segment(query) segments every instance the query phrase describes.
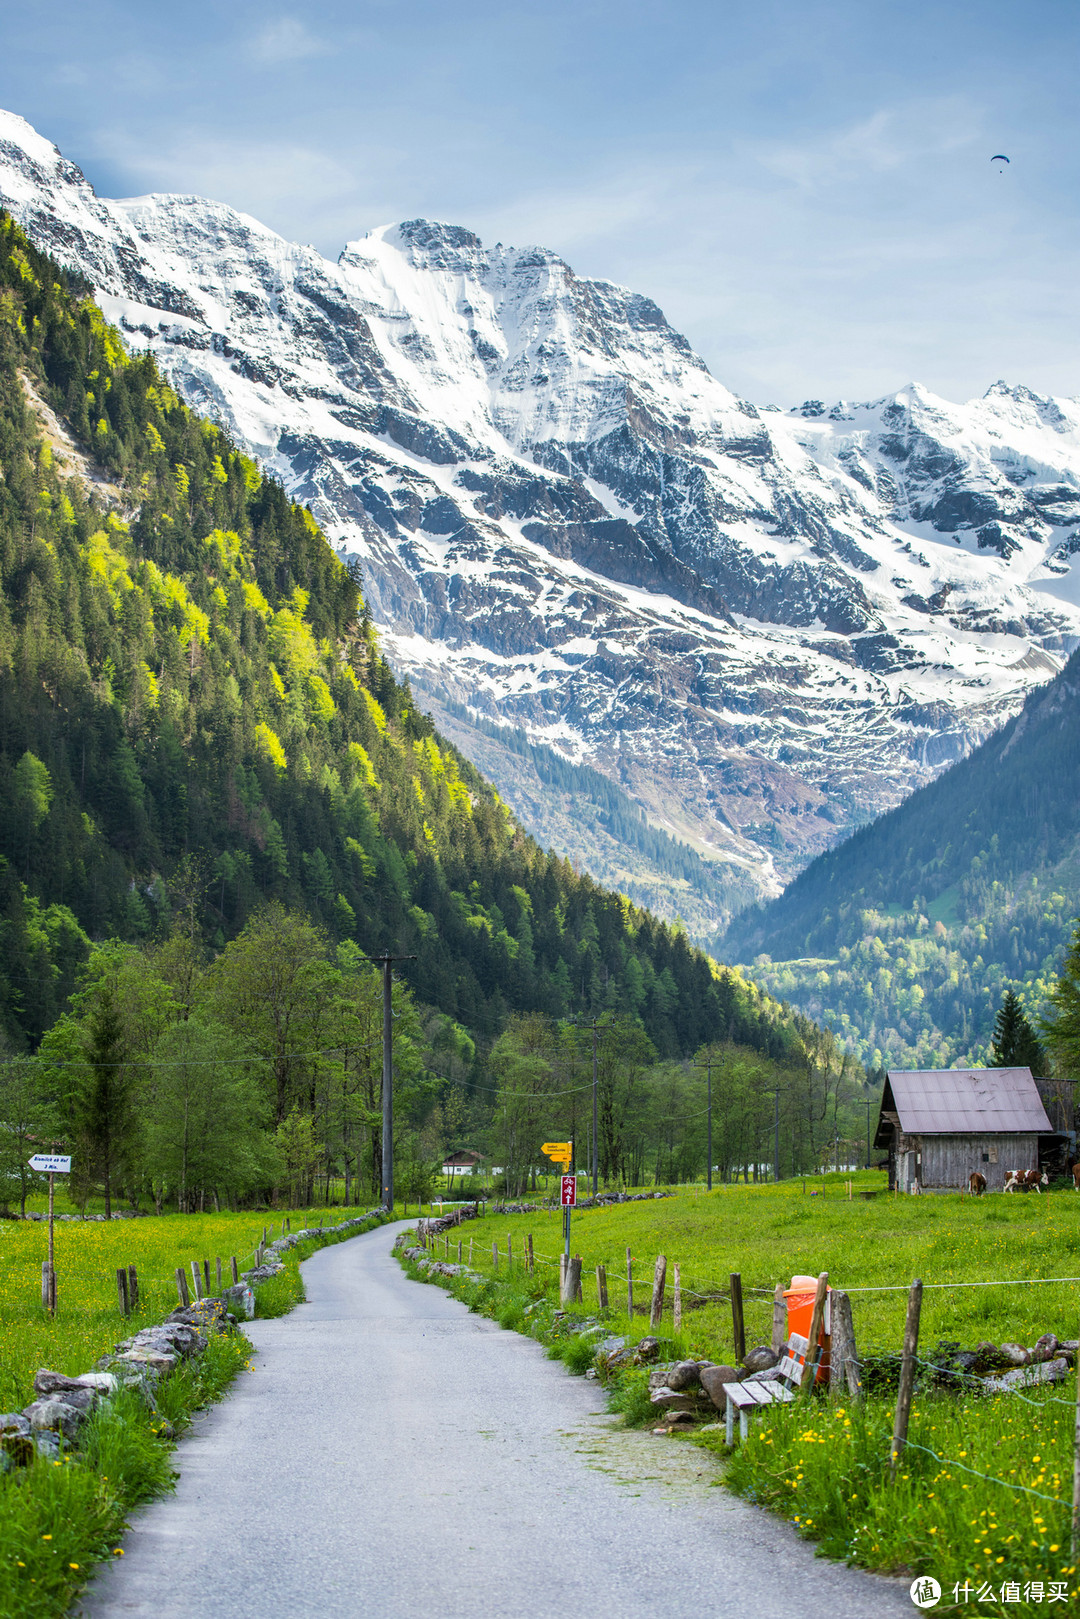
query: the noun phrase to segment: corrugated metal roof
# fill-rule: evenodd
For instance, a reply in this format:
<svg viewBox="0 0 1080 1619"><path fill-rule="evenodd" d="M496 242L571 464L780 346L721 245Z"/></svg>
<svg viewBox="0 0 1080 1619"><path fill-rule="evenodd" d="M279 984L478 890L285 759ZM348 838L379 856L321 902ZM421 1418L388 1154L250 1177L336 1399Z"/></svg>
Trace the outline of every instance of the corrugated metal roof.
<svg viewBox="0 0 1080 1619"><path fill-rule="evenodd" d="M916 1071L889 1071L888 1075L895 1107L904 1133L974 1133L987 1132L1044 1133L1052 1130L1029 1067Z"/></svg>

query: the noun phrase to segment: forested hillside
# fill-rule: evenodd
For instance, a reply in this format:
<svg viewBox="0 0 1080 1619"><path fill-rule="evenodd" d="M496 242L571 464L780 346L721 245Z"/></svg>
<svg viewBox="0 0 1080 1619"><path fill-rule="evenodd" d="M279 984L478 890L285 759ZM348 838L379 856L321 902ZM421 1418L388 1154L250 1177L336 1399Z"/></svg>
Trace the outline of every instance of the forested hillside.
<svg viewBox="0 0 1080 1619"><path fill-rule="evenodd" d="M1029 1013L1040 1013L1080 906L1080 653L1075 653L1059 676L1029 696L1021 713L970 755L895 809L811 863L776 901L737 917L720 943L730 958L754 963L754 978L764 987L847 1034L869 1067L888 1061L916 1066L944 1065L985 1056L998 1006L1007 988L1016 987Z"/></svg>
<svg viewBox="0 0 1080 1619"><path fill-rule="evenodd" d="M361 602L359 581L341 566L312 519L214 426L182 405L148 355L130 355L90 299L5 218L0 226L0 811L4 930L2 1020L11 1042L34 1045L62 1007L90 938L146 939L168 931L173 914L187 906L211 947L220 949L267 899L305 911L334 938L417 957L402 970L421 999L489 1041L512 1011L637 1016L660 1054L673 1056L728 1035L761 1047L790 1044L794 1033L737 978L719 978L683 935L584 877L526 837L496 794L435 731L382 659Z"/></svg>

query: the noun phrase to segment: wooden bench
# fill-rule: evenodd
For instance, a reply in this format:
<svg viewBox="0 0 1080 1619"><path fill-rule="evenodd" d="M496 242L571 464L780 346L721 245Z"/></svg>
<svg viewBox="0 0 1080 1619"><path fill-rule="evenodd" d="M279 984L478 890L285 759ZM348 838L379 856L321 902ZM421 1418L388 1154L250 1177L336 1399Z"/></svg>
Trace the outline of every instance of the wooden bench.
<svg viewBox="0 0 1080 1619"><path fill-rule="evenodd" d="M723 1390L726 1397L726 1443L729 1448L734 1444L734 1420L736 1409L739 1416L740 1437L743 1442L748 1438L748 1424L751 1411L793 1401L801 1386L808 1347L807 1338L791 1333L774 1376L766 1380L724 1383ZM822 1352L820 1344L813 1357L812 1377L816 1375Z"/></svg>

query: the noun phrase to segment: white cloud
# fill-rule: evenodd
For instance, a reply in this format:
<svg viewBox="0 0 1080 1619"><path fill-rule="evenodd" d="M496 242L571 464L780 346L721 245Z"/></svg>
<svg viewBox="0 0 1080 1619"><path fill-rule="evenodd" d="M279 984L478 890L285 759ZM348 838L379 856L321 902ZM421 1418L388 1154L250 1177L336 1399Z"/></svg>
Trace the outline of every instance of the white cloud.
<svg viewBox="0 0 1080 1619"><path fill-rule="evenodd" d="M310 32L304 23L292 17L282 17L266 26L251 43L249 49L252 59L261 66L280 66L301 59L324 55L330 50L329 44Z"/></svg>

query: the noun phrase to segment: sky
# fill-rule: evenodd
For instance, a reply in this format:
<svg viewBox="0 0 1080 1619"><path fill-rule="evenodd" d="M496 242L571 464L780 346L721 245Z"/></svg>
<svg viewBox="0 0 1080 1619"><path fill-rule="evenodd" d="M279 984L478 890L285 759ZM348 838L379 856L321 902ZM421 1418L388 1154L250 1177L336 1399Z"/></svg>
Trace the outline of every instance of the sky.
<svg viewBox="0 0 1080 1619"><path fill-rule="evenodd" d="M654 298L726 385L758 404L874 398L914 380L956 401L980 394L998 378L1057 395L1080 395L1077 59L1080 11L1073 0L907 0L665 0L663 7L636 0L367 0L275 6L240 0L23 0L0 15L0 105L21 114L80 166L103 196L175 190L218 198L332 257L374 225L421 216L466 225L487 240L559 251L580 275L618 281Z"/></svg>

